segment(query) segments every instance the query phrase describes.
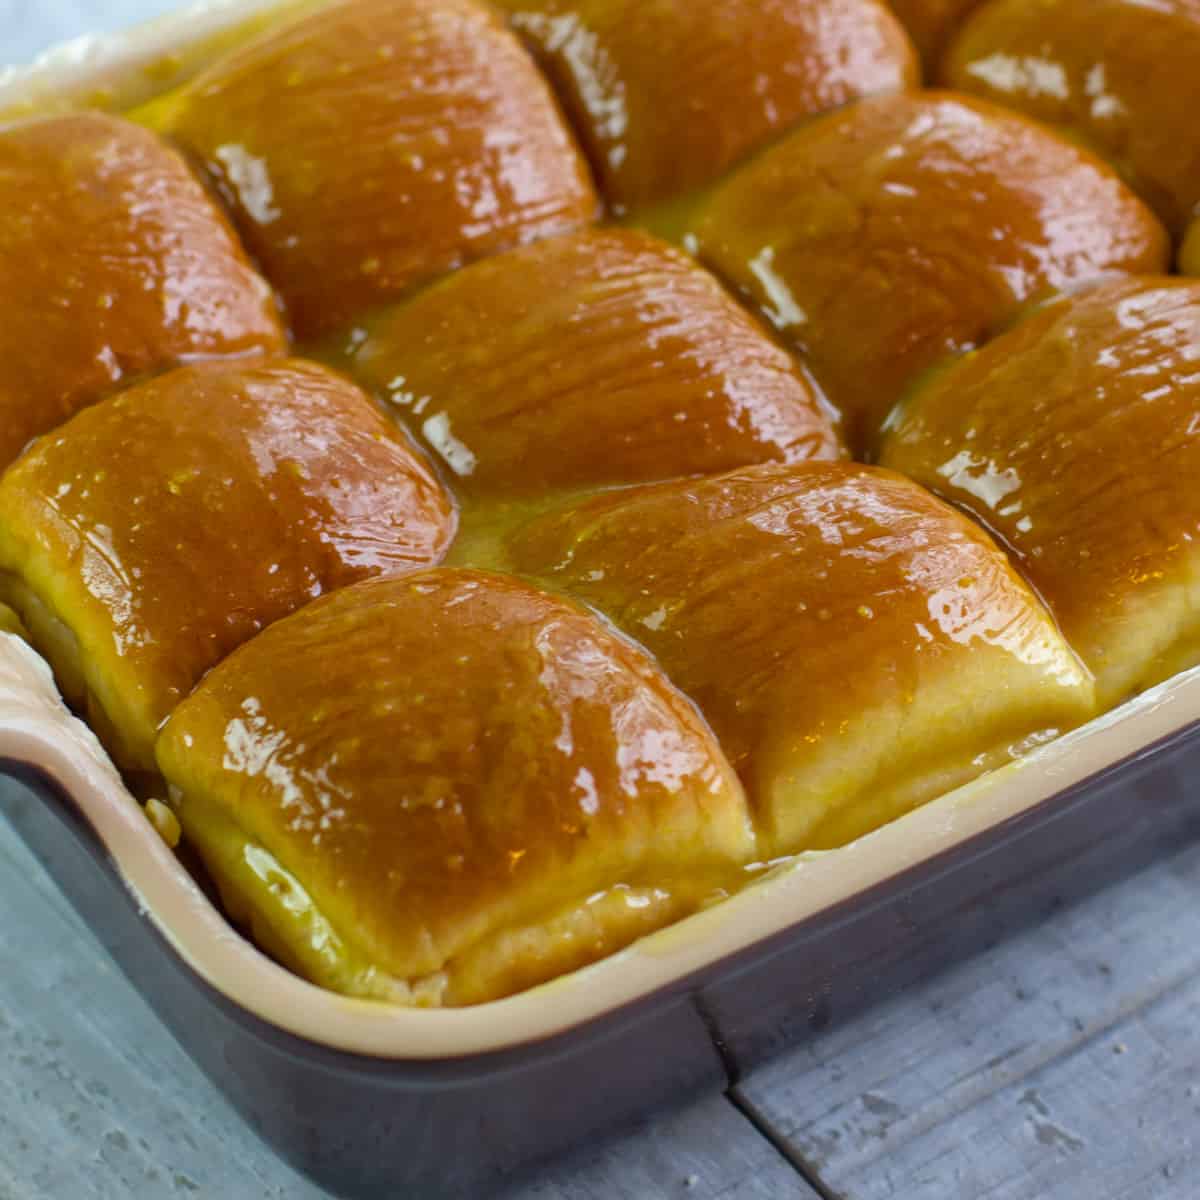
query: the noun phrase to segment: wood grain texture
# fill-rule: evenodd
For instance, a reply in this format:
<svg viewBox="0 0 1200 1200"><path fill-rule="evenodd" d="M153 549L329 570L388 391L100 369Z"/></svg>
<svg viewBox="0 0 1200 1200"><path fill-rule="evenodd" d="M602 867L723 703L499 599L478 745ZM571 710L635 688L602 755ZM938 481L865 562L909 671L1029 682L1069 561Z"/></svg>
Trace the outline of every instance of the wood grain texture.
<svg viewBox="0 0 1200 1200"><path fill-rule="evenodd" d="M329 1195L288 1168L250 1131L161 1026L150 1007L121 975L5 821L0 820L0 1200L160 1200L164 1197L208 1197L233 1200L315 1200ZM604 1147L587 1148L508 1192L506 1200L638 1200L679 1195L687 1200L816 1200L814 1194L772 1146L723 1096L713 1095L680 1112L651 1120Z"/></svg>
<svg viewBox="0 0 1200 1200"><path fill-rule="evenodd" d="M113 965L7 825L0 820L0 1110L0 1196L5 1200L105 1200L109 1197L231 1196L232 1181L239 1180L247 1198L314 1200L325 1195L275 1160L185 1056L146 1004Z"/></svg>
<svg viewBox="0 0 1200 1200"><path fill-rule="evenodd" d="M1200 949L1196 935L1200 894L1200 848L1193 847L937 978L751 1075L738 1091L748 1109L817 1172L831 1194L850 1200L932 1200L947 1196L996 1200L1173 1200L1196 1196L1200 1181Z"/></svg>
<svg viewBox="0 0 1200 1200"><path fill-rule="evenodd" d="M689 1200L821 1200L818 1194L725 1097L713 1096L675 1114L648 1120L623 1139L603 1148L583 1150L561 1162L542 1179L527 1184L502 1200Z"/></svg>

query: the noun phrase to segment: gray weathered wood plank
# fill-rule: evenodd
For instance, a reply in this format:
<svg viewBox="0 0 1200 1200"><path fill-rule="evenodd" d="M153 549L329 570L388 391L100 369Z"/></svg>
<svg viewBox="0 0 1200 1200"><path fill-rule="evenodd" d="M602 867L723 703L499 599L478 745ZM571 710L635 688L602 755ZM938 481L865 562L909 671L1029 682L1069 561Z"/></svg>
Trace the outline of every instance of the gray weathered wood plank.
<svg viewBox="0 0 1200 1200"><path fill-rule="evenodd" d="M0 1197L4 1200L146 1200L193 1195L234 1200L314 1200L327 1194L288 1169L251 1133L174 1042L148 1006L113 965L9 827L0 818ZM687 1200L815 1200L814 1194L755 1128L722 1096L712 1095L679 1113L657 1119L599 1150L582 1152L517 1190L510 1200L648 1200L679 1195Z"/></svg>
<svg viewBox="0 0 1200 1200"><path fill-rule="evenodd" d="M0 1195L7 1200L54 1198L154 1197L192 1194L315 1199L322 1195L274 1160L183 1054L143 1000L114 967L4 821L0 819ZM228 1191L232 1179L240 1179L243 1191Z"/></svg>
<svg viewBox="0 0 1200 1200"><path fill-rule="evenodd" d="M675 1114L647 1121L629 1137L598 1151L585 1151L560 1164L552 1173L505 1200L664 1200L678 1196L680 1200L819 1200L818 1196L726 1098L716 1095Z"/></svg>
<svg viewBox="0 0 1200 1200"><path fill-rule="evenodd" d="M838 1195L850 1200L927 1200L947 1196L1001 1200L1116 1200L1123 1197L1192 1198L1200 1189L1200 846L1191 848L935 979L753 1074L738 1090L741 1097Z"/></svg>

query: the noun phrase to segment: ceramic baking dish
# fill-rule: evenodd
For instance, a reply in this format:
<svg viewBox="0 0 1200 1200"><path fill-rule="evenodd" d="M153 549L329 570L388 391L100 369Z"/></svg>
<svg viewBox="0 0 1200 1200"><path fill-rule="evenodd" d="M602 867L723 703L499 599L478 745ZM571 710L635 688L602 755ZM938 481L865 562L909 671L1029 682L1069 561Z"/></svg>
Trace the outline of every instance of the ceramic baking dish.
<svg viewBox="0 0 1200 1200"><path fill-rule="evenodd" d="M1191 804L1200 770L1200 669L1178 677L1086 726L838 851L805 855L774 870L745 892L582 971L506 1000L459 1010L405 1010L329 994L280 969L236 933L154 832L91 733L67 712L42 661L16 638L0 633L0 806L184 1046L253 1126L295 1165L347 1197L477 1195L536 1161L697 1090L726 1087L757 1060L1069 896L1143 863L1160 845L1200 829L1200 805ZM137 104L194 72L212 53L279 10L313 7L218 0L121 36L73 41L29 66L0 72L0 114Z"/></svg>

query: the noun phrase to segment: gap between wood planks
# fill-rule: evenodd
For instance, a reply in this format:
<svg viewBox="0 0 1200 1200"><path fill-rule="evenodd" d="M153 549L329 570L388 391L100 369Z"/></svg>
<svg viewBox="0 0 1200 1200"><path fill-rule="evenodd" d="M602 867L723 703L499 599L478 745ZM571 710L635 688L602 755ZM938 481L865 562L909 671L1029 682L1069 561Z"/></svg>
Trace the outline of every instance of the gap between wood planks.
<svg viewBox="0 0 1200 1200"><path fill-rule="evenodd" d="M726 1092L727 1099L790 1166L798 1173L821 1200L846 1200L842 1193L836 1191L824 1182L815 1168L798 1150L741 1091L740 1086L736 1085Z"/></svg>
<svg viewBox="0 0 1200 1200"><path fill-rule="evenodd" d="M1193 1197L1199 1173L1200 1043L1194 1016L1200 1012L1200 846L1191 843L1133 876L862 1014L853 1021L758 1067L734 1089L761 1129L817 1180L824 1196L840 1200L938 1196L935 1179L954 1179L960 1195L995 1195L1020 1200L1046 1195L1081 1197ZM1089 1145L1085 1164L1076 1152Z"/></svg>

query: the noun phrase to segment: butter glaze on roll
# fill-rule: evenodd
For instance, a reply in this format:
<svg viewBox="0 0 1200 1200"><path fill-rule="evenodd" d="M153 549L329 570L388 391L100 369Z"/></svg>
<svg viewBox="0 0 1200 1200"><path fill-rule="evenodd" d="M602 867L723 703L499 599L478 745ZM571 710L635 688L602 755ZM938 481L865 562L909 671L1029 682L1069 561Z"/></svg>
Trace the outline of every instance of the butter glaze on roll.
<svg viewBox="0 0 1200 1200"><path fill-rule="evenodd" d="M835 405L843 410L852 447L870 447L891 406L919 373L988 339L1029 300L1109 271L1157 271L1166 269L1170 247L1164 230L1144 204L1099 159L1034 122L981 100L944 93L914 93L866 100L800 129L734 175L701 212L697 226L702 258L764 311L807 362Z"/></svg>
<svg viewBox="0 0 1200 1200"><path fill-rule="evenodd" d="M313 981L345 993L419 1004L470 1004L503 996L586 964L724 894L741 876L756 847L740 785L702 719L644 654L581 609L509 577L443 569L346 588L276 625L215 669L166 725L157 754L185 833L201 853L233 912L251 924L260 943Z"/></svg>
<svg viewBox="0 0 1200 1200"><path fill-rule="evenodd" d="M0 126L0 282L0 470L14 460L30 440L63 423L79 409L144 376L195 358L244 355L282 350L284 342L273 295L248 262L224 216L176 152L141 127L104 114L82 113Z"/></svg>
<svg viewBox="0 0 1200 1200"><path fill-rule="evenodd" d="M606 229L553 239L469 267L373 321L350 364L362 383L379 393L445 466L464 498L496 500L722 471L754 462L839 457L844 454L827 407L794 360L711 277L683 253L642 233Z"/></svg>
<svg viewBox="0 0 1200 1200"><path fill-rule="evenodd" d="M175 95L148 107L144 117L178 140L202 161L231 206L245 242L284 298L297 335L309 338L338 327L367 307L381 304L465 263L545 235L577 228L597 216L597 202L588 171L546 84L519 43L488 5L471 0L343 0L259 38L222 59Z"/></svg>
<svg viewBox="0 0 1200 1200"><path fill-rule="evenodd" d="M1162 278L1111 283L1045 308L981 351L933 379L912 397L884 447L882 458L972 513L1001 537L1051 608L1068 639L1096 675L1100 702L1107 707L1200 661L1200 281Z"/></svg>
<svg viewBox="0 0 1200 1200"><path fill-rule="evenodd" d="M1161 215L1173 233L1180 236L1200 203L1200 136L1195 122L1200 100L1200 0L994 0L979 9L950 48L940 72L948 84L989 98L1074 133L1112 161Z"/></svg>
<svg viewBox="0 0 1200 1200"><path fill-rule="evenodd" d="M756 467L718 477L613 493L534 522L508 541L508 565L595 606L648 648L679 687L697 701L747 786L767 855L839 846L1009 758L1029 742L1078 723L1092 714L1092 682L1034 595L983 530L915 484L891 472L852 463Z"/></svg>
<svg viewBox="0 0 1200 1200"><path fill-rule="evenodd" d="M153 772L153 744L159 724L204 674L242 641L322 593L372 575L409 571L438 561L454 531L454 515L449 499L416 453L352 383L315 364L290 361L255 366L183 368L86 410L38 444L0 479L0 597L21 614L38 649L51 661L65 695L87 715L120 766L135 772Z"/></svg>
<svg viewBox="0 0 1200 1200"><path fill-rule="evenodd" d="M618 212L672 200L691 189L713 183L726 169L797 122L868 94L917 85L920 76L914 53L897 20L876 0L498 0L544 64L575 123L607 197Z"/></svg>

